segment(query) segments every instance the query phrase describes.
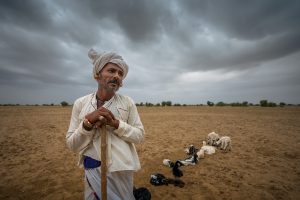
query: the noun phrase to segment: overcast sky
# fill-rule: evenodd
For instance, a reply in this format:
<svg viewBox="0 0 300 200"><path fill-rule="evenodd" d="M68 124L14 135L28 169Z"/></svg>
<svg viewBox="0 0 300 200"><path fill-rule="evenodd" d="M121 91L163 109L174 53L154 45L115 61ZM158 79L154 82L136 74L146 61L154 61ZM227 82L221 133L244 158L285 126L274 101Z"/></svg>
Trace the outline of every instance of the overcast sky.
<svg viewBox="0 0 300 200"><path fill-rule="evenodd" d="M246 101L256 103L263 99L275 102L300 103L300 1L262 0L241 1L237 0L179 0L175 1L147 0L73 1L12 0L0 2L0 95L0 103L40 104L45 103L59 103L64 100L72 103L77 98L97 90L97 84L92 76L92 65L87 55L89 49L93 48L99 51L114 51L121 55L129 65L129 72L119 92L132 97L135 102L150 102L154 103L169 100L174 103L199 104L209 101L238 102Z"/></svg>

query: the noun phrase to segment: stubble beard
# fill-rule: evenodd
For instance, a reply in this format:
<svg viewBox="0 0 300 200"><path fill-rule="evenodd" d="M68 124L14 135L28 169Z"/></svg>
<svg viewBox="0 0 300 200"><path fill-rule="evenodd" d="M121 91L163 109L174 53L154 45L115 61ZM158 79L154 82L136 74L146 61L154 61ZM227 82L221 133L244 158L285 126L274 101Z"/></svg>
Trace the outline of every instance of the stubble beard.
<svg viewBox="0 0 300 200"><path fill-rule="evenodd" d="M116 93L119 89L118 85L117 87L110 87L108 83L101 85L103 84L99 83L99 88L103 89L108 93L112 94Z"/></svg>
<svg viewBox="0 0 300 200"><path fill-rule="evenodd" d="M112 81L106 81L100 74L100 81L101 79L103 80L98 82L98 86L100 89L104 89L107 93L113 94L117 92L118 91L120 87L120 84L117 80L116 82ZM115 86L111 86L111 82L115 83Z"/></svg>

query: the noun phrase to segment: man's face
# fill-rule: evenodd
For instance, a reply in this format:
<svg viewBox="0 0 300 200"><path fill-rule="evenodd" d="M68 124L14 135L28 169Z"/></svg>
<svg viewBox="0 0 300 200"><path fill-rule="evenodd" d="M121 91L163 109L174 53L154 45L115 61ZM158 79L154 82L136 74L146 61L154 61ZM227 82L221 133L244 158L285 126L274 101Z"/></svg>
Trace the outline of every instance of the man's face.
<svg viewBox="0 0 300 200"><path fill-rule="evenodd" d="M99 76L97 79L97 81L101 88L102 88L108 91L109 92L115 92L122 86L122 82L124 74L123 70L117 65L112 63L107 63L104 68L100 71Z"/></svg>

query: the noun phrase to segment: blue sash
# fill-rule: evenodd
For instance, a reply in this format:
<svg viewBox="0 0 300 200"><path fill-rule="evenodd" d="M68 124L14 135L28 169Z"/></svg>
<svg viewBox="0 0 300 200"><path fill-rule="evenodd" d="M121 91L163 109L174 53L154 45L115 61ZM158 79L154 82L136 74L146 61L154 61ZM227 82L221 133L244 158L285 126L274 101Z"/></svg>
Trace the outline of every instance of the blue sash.
<svg viewBox="0 0 300 200"><path fill-rule="evenodd" d="M83 164L85 169L91 169L96 168L101 166L101 161L99 161L87 156L84 156L84 160Z"/></svg>

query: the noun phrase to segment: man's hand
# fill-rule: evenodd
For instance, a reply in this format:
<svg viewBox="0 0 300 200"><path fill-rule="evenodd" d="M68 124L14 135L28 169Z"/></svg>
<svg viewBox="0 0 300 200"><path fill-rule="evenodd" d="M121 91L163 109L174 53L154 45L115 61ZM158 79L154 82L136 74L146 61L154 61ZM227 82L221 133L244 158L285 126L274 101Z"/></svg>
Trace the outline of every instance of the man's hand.
<svg viewBox="0 0 300 200"><path fill-rule="evenodd" d="M96 126L97 128L100 127L105 124L109 125L117 129L119 125L119 120L115 119L114 115L107 109L103 107L100 107L100 108L89 114L85 116L89 121L90 122Z"/></svg>

